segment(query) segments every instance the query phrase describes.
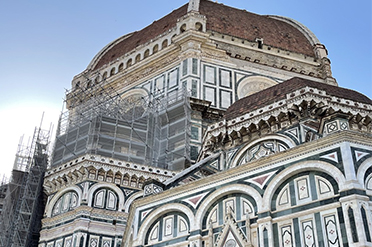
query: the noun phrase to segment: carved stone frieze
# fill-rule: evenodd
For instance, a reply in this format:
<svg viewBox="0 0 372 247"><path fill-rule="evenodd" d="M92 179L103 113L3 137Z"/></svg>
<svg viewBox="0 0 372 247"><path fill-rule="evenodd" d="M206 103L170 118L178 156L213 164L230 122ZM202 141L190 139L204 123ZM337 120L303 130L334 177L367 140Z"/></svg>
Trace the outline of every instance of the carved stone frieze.
<svg viewBox="0 0 372 247"><path fill-rule="evenodd" d="M372 105L365 104L330 96L324 91L309 87L296 90L288 94L285 100L278 101L260 108L255 109L245 115L237 117L228 121L223 120L213 125L209 126L203 146L203 152L207 153L213 152L219 146L223 146L226 144L232 145L240 143L247 135L250 140L254 134L258 137L285 129L291 124L307 119L311 119L319 125L322 119L337 112L346 114L346 122L351 127L339 127L338 130L347 130L351 129L358 130L363 132L372 133L372 121L371 117L372 111ZM308 138L309 141L322 135L322 133L312 133L315 138Z"/></svg>
<svg viewBox="0 0 372 247"><path fill-rule="evenodd" d="M160 181L164 181L169 178L175 175L174 171L171 171L159 168L129 163L122 163L121 161L104 158L100 156L82 156L74 160L76 161L53 168L47 171L44 182L44 187L49 194L53 193L58 190L78 183L87 180L87 179L95 181L105 181L109 183L121 184L123 186L135 187L137 188L141 187L146 179L156 179Z"/></svg>
<svg viewBox="0 0 372 247"><path fill-rule="evenodd" d="M88 206L80 205L82 206L79 206L73 210L53 217L47 217L42 220L43 226L54 226L67 221L79 218L79 217L84 218L91 216L99 217L104 218L120 219L124 221L128 216L128 213L117 211L110 211L102 209L93 208Z"/></svg>

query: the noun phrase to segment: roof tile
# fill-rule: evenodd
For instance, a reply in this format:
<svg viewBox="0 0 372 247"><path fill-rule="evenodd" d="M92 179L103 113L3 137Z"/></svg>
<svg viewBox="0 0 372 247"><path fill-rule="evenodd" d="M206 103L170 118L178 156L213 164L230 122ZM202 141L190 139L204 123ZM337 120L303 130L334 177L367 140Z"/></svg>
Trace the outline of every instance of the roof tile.
<svg viewBox="0 0 372 247"><path fill-rule="evenodd" d="M288 94L296 90L307 87L307 86L321 90L326 91L327 95L334 96L345 99L367 104L372 105L372 100L366 96L356 91L340 87L318 82L295 77L291 79L256 93L243 98L237 101L230 106L226 111L224 116L226 120L229 120L255 110L263 107L270 104L277 102L286 98Z"/></svg>
<svg viewBox="0 0 372 247"><path fill-rule="evenodd" d="M313 47L304 35L296 28L285 22L262 15L252 13L234 8L207 0L201 0L200 5L200 14L207 16L207 30L240 38L255 42L257 38L262 38L264 44L289 51L307 55L314 56ZM129 52L139 46L142 45L164 33L176 26L178 19L187 14L187 3L181 7L139 31L133 33L119 42L114 43L105 50L92 70L95 70Z"/></svg>

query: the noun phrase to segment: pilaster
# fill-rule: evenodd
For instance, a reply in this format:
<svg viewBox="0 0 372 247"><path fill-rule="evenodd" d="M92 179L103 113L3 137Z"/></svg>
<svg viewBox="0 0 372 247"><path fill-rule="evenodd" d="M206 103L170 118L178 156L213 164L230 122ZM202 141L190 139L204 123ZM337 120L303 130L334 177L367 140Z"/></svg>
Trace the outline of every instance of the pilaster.
<svg viewBox="0 0 372 247"><path fill-rule="evenodd" d="M274 246L273 231L272 223L272 219L271 216L270 216L260 219L257 220L259 236L259 246L266 247L270 247Z"/></svg>

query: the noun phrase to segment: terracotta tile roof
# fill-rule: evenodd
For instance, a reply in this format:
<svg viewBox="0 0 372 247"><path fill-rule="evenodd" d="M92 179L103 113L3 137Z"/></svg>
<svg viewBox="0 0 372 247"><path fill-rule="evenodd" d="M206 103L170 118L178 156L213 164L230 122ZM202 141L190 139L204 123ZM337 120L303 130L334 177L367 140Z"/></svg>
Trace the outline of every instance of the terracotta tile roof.
<svg viewBox="0 0 372 247"><path fill-rule="evenodd" d="M285 99L287 94L299 89L304 88L307 86L321 90L327 91L327 95L334 96L341 98L358 102L372 105L372 100L366 96L358 92L348 89L330 85L323 83L313 81L295 77L291 79L266 89L241 99L232 104L226 111L224 116L226 120L229 120L265 106L281 100Z"/></svg>
<svg viewBox="0 0 372 247"><path fill-rule="evenodd" d="M187 3L159 20L155 21L150 25L139 31L134 32L132 35L111 47L100 59L98 63L95 65L94 70L99 68L134 49L138 46L144 44L162 34L175 27L177 23L177 19L187 14Z"/></svg>
<svg viewBox="0 0 372 247"><path fill-rule="evenodd" d="M205 0L202 0L200 6L200 14L207 16L207 30L215 31L221 33L244 39L251 41L256 41L256 38L262 38L264 44L289 51L305 54L309 56L314 56L313 47L304 35L300 31L289 24L279 20L273 19L267 16L256 14L242 10Z"/></svg>
<svg viewBox="0 0 372 247"><path fill-rule="evenodd" d="M262 38L264 44L293 52L305 54L310 56L314 56L313 47L303 34L296 28L282 21L265 16L252 13L227 6L207 0L201 0L200 5L200 14L207 16L207 30L240 38L255 42L257 38ZM188 4L185 5L175 10L169 14L158 20L141 30L136 32L119 42L108 47L93 69L97 69L134 49L138 46L143 44L175 27L178 19L187 14L187 10Z"/></svg>

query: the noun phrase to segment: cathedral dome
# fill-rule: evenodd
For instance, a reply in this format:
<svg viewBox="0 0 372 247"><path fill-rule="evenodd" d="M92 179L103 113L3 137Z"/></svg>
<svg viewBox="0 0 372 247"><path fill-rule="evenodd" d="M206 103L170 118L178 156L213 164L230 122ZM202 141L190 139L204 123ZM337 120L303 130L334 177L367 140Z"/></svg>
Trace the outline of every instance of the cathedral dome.
<svg viewBox="0 0 372 247"><path fill-rule="evenodd" d="M206 17L206 31L210 33L217 33L239 38L253 42L261 41L266 45L291 52L302 54L312 57L316 57L314 50L314 45L319 43L314 34L300 23L288 18L277 16L258 15L247 11L234 8L218 3L207 0L201 0L198 9L200 14ZM177 9L141 30L123 36L112 42L105 47L97 54L88 67L88 69L95 70L113 61L135 49L137 47L145 44L176 27L178 20L187 14L188 10L188 4Z"/></svg>
<svg viewBox="0 0 372 247"><path fill-rule="evenodd" d="M372 100L366 96L356 91L327 84L304 79L295 77L289 80L283 82L241 99L232 104L226 111L224 116L226 120L230 120L271 104L285 99L289 96L288 95L295 91L306 87L315 88L322 91L325 91L327 95L326 97L333 97L331 96L365 104L372 105Z"/></svg>

